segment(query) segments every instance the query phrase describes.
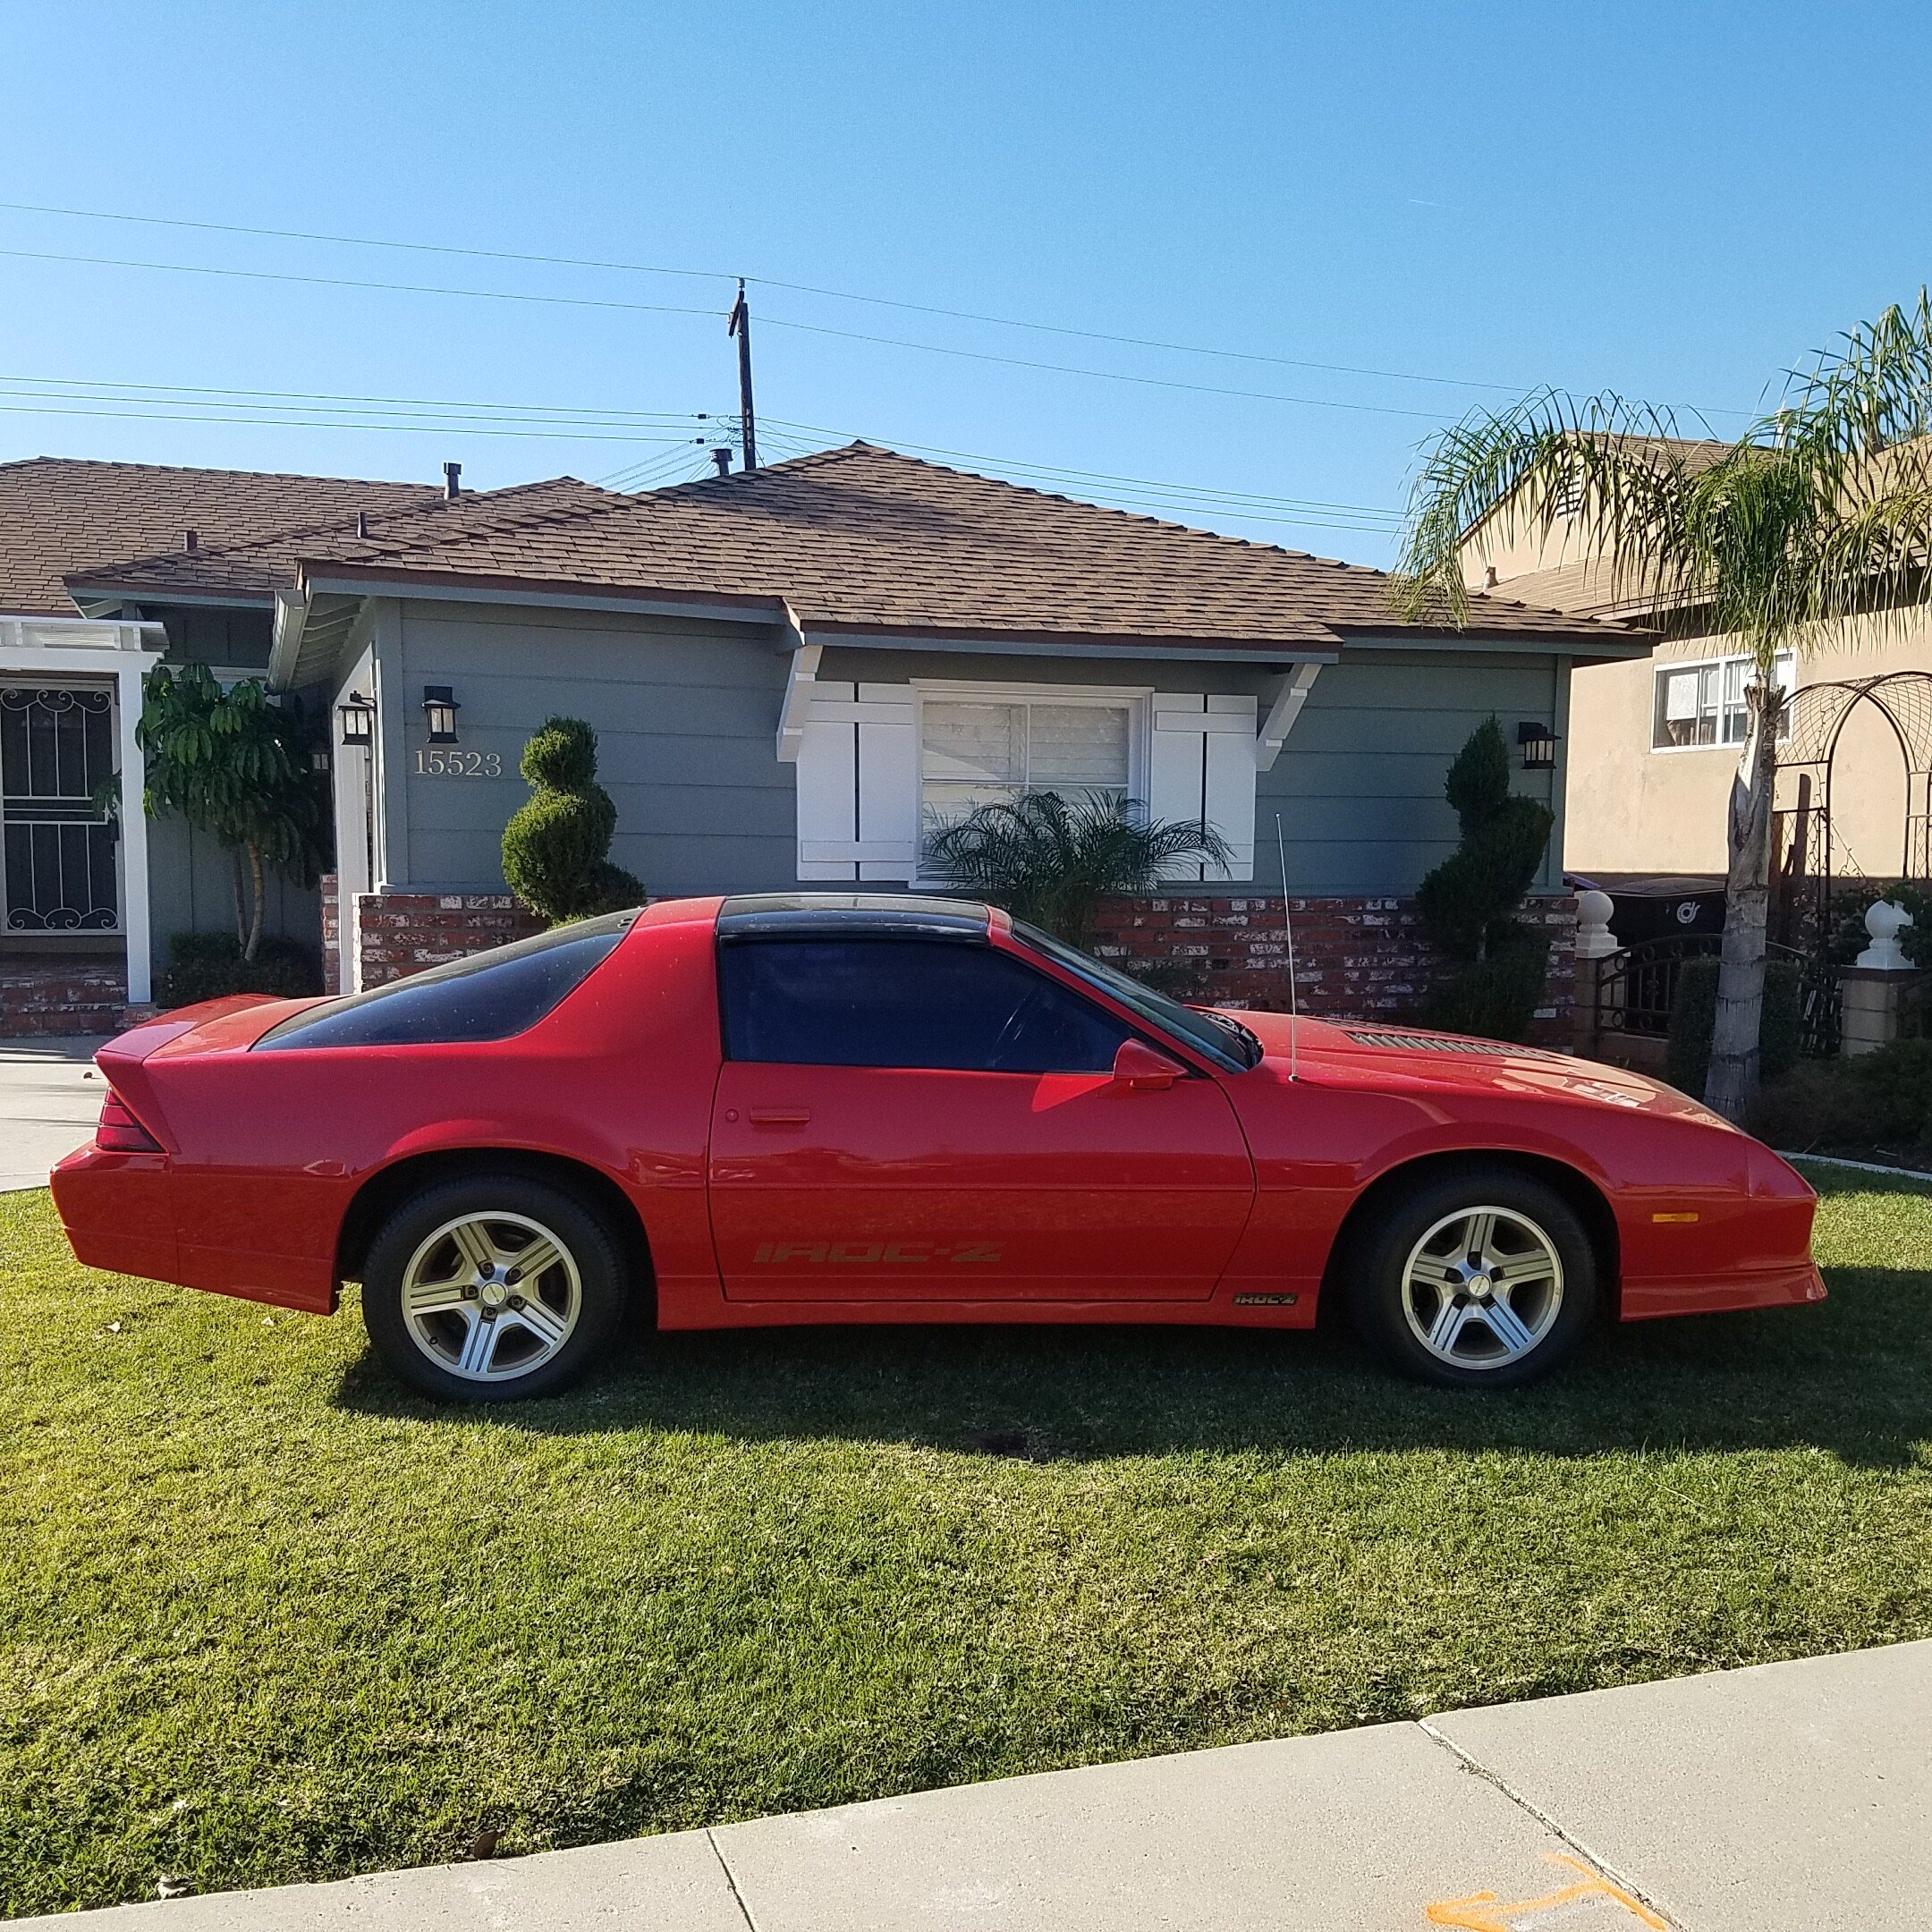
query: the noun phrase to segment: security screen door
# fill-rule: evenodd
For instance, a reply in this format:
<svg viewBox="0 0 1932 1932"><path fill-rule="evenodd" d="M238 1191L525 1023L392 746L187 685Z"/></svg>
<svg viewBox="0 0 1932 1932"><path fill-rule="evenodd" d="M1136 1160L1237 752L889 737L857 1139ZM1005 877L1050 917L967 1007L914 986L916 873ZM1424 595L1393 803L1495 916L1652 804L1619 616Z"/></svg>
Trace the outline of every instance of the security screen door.
<svg viewBox="0 0 1932 1932"><path fill-rule="evenodd" d="M82 686L0 685L0 870L4 870L5 924L8 932L112 932L120 927L114 824L92 802L98 790L114 776L114 699L107 688Z"/></svg>

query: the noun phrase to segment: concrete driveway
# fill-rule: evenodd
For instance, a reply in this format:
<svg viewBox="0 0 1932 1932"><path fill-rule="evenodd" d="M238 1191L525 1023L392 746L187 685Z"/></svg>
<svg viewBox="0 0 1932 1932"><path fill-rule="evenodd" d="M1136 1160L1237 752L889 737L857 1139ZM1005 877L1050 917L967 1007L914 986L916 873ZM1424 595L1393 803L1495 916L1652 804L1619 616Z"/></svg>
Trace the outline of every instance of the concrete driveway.
<svg viewBox="0 0 1932 1932"><path fill-rule="evenodd" d="M91 1137L106 1089L90 1061L102 1038L92 1037L0 1041L0 1192L45 1187L51 1165Z"/></svg>

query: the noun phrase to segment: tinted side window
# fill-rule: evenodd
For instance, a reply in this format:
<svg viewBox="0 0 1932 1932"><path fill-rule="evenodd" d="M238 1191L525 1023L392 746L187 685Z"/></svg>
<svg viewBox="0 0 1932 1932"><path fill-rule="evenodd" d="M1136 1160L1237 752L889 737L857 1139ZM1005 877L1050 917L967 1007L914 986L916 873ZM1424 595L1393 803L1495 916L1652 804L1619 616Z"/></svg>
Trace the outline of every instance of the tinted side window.
<svg viewBox="0 0 1932 1932"><path fill-rule="evenodd" d="M272 1029L257 1042L255 1050L488 1041L508 1038L534 1026L589 976L618 945L635 916L628 912L580 922L304 1012Z"/></svg>
<svg viewBox="0 0 1932 1932"><path fill-rule="evenodd" d="M720 949L727 1052L734 1060L805 1064L954 1069L1006 1072L1107 1072L1128 1030L1122 1022L1009 956L981 945L882 937L743 941Z"/></svg>

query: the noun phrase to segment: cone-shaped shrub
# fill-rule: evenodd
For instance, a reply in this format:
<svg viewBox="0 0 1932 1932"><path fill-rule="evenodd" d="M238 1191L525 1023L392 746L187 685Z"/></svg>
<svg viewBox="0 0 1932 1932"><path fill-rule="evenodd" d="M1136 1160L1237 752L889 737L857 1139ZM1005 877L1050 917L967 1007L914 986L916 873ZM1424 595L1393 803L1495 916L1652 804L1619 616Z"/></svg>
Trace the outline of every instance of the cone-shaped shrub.
<svg viewBox="0 0 1932 1932"><path fill-rule="evenodd" d="M1508 746L1493 716L1472 733L1450 767L1445 791L1458 817L1462 839L1455 853L1426 877L1418 890L1418 903L1428 936L1454 969L1438 984L1425 1010L1430 1022L1460 1031L1509 1039L1525 1038L1546 979L1548 941L1514 917L1540 866L1555 818L1542 802L1511 792Z"/></svg>
<svg viewBox="0 0 1932 1932"><path fill-rule="evenodd" d="M606 858L616 821L615 808L607 792L597 783L596 734L583 720L553 716L527 742L519 768L534 789L533 796L507 821L502 844L504 874L513 892L552 924L640 904L644 895L642 884Z"/></svg>

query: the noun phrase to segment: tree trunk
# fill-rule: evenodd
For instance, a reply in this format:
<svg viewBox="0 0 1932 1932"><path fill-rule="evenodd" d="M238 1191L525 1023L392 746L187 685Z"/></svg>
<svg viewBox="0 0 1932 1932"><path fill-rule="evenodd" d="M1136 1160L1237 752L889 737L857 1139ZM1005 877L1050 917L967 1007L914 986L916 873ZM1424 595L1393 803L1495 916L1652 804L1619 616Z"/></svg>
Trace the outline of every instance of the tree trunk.
<svg viewBox="0 0 1932 1932"><path fill-rule="evenodd" d="M251 963L255 959L262 934L265 907L265 872L259 848L251 842L246 846L250 861L252 894L252 913L243 951L243 958Z"/></svg>
<svg viewBox="0 0 1932 1932"><path fill-rule="evenodd" d="M1772 812L1782 697L1767 674L1750 692L1754 721L1753 737L1733 783L1727 832L1729 860L1725 919L1705 1101L1714 1111L1736 1123L1758 1084L1759 1038L1765 978L1771 855Z"/></svg>
<svg viewBox="0 0 1932 1932"><path fill-rule="evenodd" d="M244 905L241 852L239 848L231 848L231 875L235 933L238 949L246 949L248 938L246 909Z"/></svg>

